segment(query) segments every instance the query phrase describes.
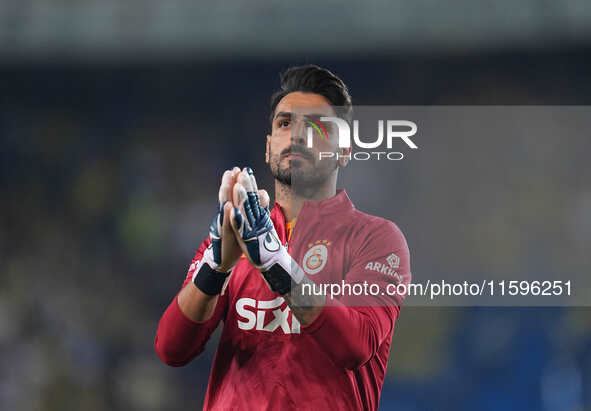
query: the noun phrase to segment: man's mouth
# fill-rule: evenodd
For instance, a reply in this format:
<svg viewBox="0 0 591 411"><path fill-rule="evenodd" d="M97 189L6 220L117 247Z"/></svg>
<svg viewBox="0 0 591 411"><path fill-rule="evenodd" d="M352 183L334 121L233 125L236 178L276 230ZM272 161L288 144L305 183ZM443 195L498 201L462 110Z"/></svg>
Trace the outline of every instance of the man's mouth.
<svg viewBox="0 0 591 411"><path fill-rule="evenodd" d="M308 157L298 153L291 152L284 155L284 158L289 159L307 159Z"/></svg>

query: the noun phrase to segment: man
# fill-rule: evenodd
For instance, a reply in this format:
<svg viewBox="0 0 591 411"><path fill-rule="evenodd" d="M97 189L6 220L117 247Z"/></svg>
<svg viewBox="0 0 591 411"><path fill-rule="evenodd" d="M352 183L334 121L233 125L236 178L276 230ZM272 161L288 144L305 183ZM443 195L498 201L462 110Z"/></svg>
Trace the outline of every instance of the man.
<svg viewBox="0 0 591 411"><path fill-rule="evenodd" d="M392 222L357 211L343 190L336 191L338 169L346 166L351 153L350 149L338 149L335 131L309 134L306 126L324 116L351 115L351 100L344 82L327 70L314 66L289 68L282 76L281 88L271 99L271 132L266 141L266 160L275 179L275 206L268 210L269 197L264 190L258 190L252 170L235 168L224 173L219 193L218 213L210 228L210 235L197 250L181 290L168 307L160 320L154 348L167 365L180 366L186 364L203 351L206 342L222 320L223 329L211 372L204 408L215 410L241 409L274 410L377 409L386 369L395 322L404 296L392 293L389 285L410 282L410 264L408 247L400 230ZM312 284L359 285L366 282L381 290L376 294L330 296L310 291ZM336 156L319 156L320 152L333 152ZM312 148L308 143L308 135L312 136Z"/></svg>

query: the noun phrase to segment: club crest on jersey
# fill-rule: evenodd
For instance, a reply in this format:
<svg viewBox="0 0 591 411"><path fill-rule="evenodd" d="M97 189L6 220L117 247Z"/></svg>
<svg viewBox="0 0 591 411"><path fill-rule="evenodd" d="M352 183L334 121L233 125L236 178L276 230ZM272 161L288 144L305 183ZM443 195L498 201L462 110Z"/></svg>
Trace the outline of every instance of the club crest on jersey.
<svg viewBox="0 0 591 411"><path fill-rule="evenodd" d="M303 258L303 268L306 273L310 275L316 274L322 270L325 266L327 261L328 255L328 247L332 244L327 240L319 240L308 244L309 249L306 253Z"/></svg>

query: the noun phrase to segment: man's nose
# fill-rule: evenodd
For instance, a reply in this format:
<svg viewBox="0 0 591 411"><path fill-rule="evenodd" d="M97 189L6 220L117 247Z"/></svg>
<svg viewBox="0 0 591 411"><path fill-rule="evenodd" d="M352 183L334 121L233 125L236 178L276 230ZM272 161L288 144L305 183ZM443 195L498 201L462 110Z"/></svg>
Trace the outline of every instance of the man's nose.
<svg viewBox="0 0 591 411"><path fill-rule="evenodd" d="M291 129L291 144L295 144L304 145L305 142L306 127L303 120L298 119L293 122Z"/></svg>

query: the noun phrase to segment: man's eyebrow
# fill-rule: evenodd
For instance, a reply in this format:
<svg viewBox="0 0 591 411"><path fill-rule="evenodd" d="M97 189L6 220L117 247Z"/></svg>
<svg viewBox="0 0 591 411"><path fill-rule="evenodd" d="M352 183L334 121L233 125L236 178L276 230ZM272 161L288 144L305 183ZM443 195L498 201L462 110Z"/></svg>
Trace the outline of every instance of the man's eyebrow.
<svg viewBox="0 0 591 411"><path fill-rule="evenodd" d="M307 118L317 120L321 119L319 118L321 117L326 117L330 115L325 114L311 113L309 114L305 114L304 117Z"/></svg>
<svg viewBox="0 0 591 411"><path fill-rule="evenodd" d="M325 113L310 113L308 114L303 114L303 117L308 119L319 120L321 116L322 117L327 116L327 114ZM277 113L274 118L285 117L291 118L294 114L291 112L287 112L283 111Z"/></svg>
<svg viewBox="0 0 591 411"><path fill-rule="evenodd" d="M278 112L275 116L275 118L282 117L287 117L291 118L292 114L291 112Z"/></svg>

